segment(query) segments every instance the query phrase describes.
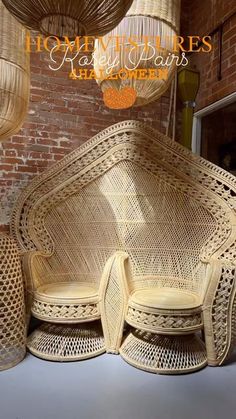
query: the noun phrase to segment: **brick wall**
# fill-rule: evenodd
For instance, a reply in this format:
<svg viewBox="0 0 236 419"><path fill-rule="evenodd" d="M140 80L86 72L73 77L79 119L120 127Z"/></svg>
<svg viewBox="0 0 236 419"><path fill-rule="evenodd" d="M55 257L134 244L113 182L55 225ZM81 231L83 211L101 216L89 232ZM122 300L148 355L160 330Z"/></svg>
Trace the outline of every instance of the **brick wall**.
<svg viewBox="0 0 236 419"><path fill-rule="evenodd" d="M234 16L228 20L223 27L223 40L222 63L222 80L217 79L219 64L219 32L212 36L213 52L204 54L194 53L189 56L191 66L200 71L200 75L201 83L198 95L196 100L197 104L196 111L236 91L236 13L236 4L235 0L206 0L202 2L194 0L182 0L183 15L182 24L182 31L183 35L196 35L203 36L208 34L222 22L234 14Z"/></svg>
<svg viewBox="0 0 236 419"><path fill-rule="evenodd" d="M20 132L9 140L0 145L0 230L7 231L12 208L19 193L29 182L32 178L60 159L71 151L103 129L117 122L128 119L136 119L145 121L151 126L165 133L169 102L169 92L158 101L145 107L119 111L114 111L106 108L103 102L101 91L94 80L78 81L68 79L68 70L53 72L48 68L48 53L32 53L31 58L31 96L28 116Z"/></svg>

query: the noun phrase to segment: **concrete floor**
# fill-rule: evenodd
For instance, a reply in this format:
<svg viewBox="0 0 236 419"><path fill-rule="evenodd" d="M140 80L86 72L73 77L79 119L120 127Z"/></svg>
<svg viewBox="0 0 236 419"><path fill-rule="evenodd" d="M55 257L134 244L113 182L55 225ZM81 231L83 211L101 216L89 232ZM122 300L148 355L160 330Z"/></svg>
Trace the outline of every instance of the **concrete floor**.
<svg viewBox="0 0 236 419"><path fill-rule="evenodd" d="M128 365L119 356L105 355L82 362L70 363L55 363L41 360L28 354L24 361L14 368L0 373L0 419L7 419L168 419L236 419L236 357L232 358L232 363L220 368L212 368L208 367L197 373L179 376L162 376L143 372Z"/></svg>

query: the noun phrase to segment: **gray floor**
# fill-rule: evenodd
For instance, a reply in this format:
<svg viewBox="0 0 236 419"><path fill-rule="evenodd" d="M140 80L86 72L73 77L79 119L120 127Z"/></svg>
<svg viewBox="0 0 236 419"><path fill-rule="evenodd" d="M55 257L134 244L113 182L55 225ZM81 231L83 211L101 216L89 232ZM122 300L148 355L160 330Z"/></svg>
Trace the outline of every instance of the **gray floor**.
<svg viewBox="0 0 236 419"><path fill-rule="evenodd" d="M40 360L28 354L26 359L16 367L0 373L0 419L7 419L150 419L236 419L236 364L234 360L231 364L220 368L206 368L198 373L180 376L161 376L143 372L128 365L119 356L105 355L86 361L74 363L54 363Z"/></svg>

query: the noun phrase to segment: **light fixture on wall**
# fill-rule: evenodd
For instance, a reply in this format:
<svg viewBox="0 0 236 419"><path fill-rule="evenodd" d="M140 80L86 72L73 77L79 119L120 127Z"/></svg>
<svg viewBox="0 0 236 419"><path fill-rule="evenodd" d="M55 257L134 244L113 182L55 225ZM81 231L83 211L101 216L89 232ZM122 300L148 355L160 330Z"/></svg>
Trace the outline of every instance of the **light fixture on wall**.
<svg viewBox="0 0 236 419"><path fill-rule="evenodd" d="M195 100L199 89L200 81L200 76L199 72L190 68L184 68L179 71L178 76L178 92L181 99L183 103L182 118L182 137L181 142L183 145L191 150L192 142L192 136L193 116L195 104Z"/></svg>
<svg viewBox="0 0 236 419"><path fill-rule="evenodd" d="M30 60L29 55L25 50L25 42L26 32L23 26L15 20L13 16L9 13L0 0L0 141L4 140L17 133L21 127L27 113L30 90Z"/></svg>
<svg viewBox="0 0 236 419"><path fill-rule="evenodd" d="M142 106L153 101L158 99L167 90L176 70L176 60L172 59L172 55L174 52L174 37L178 34L180 15L180 0L135 0L124 18L117 27L108 34L102 38L103 42L99 40L95 41L94 67L98 82L103 92L110 88L111 95L115 90L121 92L125 89L132 88L136 93L133 106ZM124 69L129 71L137 68L146 71L147 79L139 79L139 77L129 78L117 77ZM125 44L117 48L117 39L124 39L125 35ZM112 77L109 71L109 66L111 69L111 63L115 63L112 69ZM156 72L157 78L153 73L153 68ZM147 74L152 70L152 76ZM178 50L175 57L178 59ZM147 43L144 47L145 38ZM138 42L138 47L134 45ZM103 46L108 46L105 50ZM158 79L158 71L160 76Z"/></svg>
<svg viewBox="0 0 236 419"><path fill-rule="evenodd" d="M3 0L3 2L10 12L24 25L30 29L36 30L47 36L52 35L61 38L65 36L72 39L78 36L90 35L94 36L103 35L113 29L121 20L131 5L132 0L51 0L26 0L22 2L22 0Z"/></svg>

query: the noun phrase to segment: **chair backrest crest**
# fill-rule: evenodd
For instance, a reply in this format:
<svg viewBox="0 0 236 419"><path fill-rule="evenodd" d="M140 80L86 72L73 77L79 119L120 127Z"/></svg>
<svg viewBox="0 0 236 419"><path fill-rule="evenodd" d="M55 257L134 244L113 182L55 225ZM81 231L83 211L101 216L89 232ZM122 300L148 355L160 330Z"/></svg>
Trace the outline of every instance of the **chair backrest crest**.
<svg viewBox="0 0 236 419"><path fill-rule="evenodd" d="M72 153L36 179L21 196L14 211L12 230L23 252L35 249L39 249L54 258L53 270L60 270L59 264L65 262L64 281L69 276L76 280L79 270L83 281L96 281L107 258L116 250L126 251L130 255L133 277L140 281L146 275L146 280L152 282L156 275L167 284L174 284L177 278L188 286L195 281L198 288L203 269L199 260L207 261L216 251L219 257L232 260L235 256L236 202L236 179L219 168L191 153L165 136L136 121L125 121L109 128ZM48 281L54 280L49 268L48 273Z"/></svg>

